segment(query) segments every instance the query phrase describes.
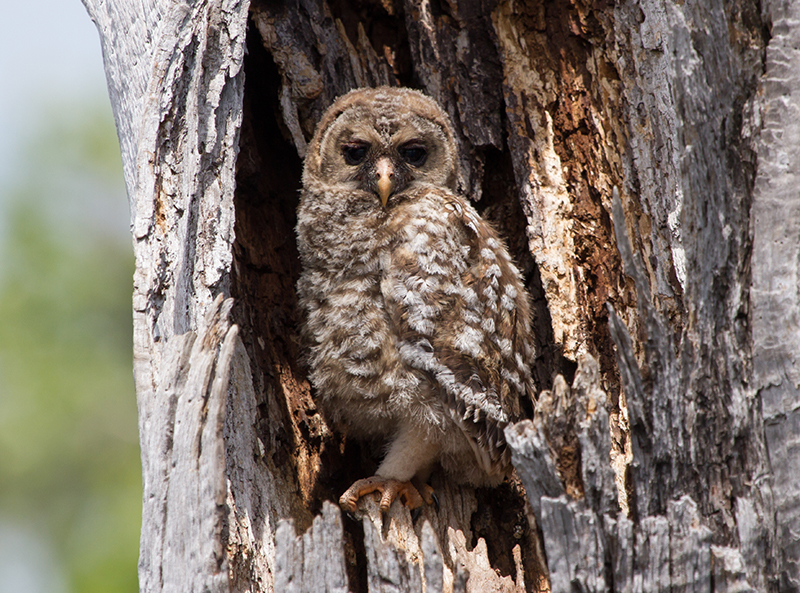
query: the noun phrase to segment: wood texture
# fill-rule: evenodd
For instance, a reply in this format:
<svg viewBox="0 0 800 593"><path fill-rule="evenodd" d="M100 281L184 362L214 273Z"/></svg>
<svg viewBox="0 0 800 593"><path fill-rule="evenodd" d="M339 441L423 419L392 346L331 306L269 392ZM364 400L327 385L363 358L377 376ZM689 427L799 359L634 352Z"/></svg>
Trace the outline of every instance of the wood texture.
<svg viewBox="0 0 800 593"><path fill-rule="evenodd" d="M310 529L301 536L296 536L293 521L284 519L278 526L275 536L276 551L275 562L275 590L290 593L346 593L348 588L343 550L341 544L343 537L342 521L338 508L326 501L323 505L322 513L315 518Z"/></svg>
<svg viewBox="0 0 800 593"><path fill-rule="evenodd" d="M141 591L440 591L800 591L800 393L798 305L800 95L799 6L788 0L635 1L609 4L405 0L159 1L83 0L100 33L131 207L137 269L134 281L134 354L145 491L140 566ZM372 473L377 459L369 450L330 430L319 415L302 366L294 291L298 265L293 229L302 158L317 119L335 97L351 88L381 84L416 86L439 101L453 119L462 152L463 185L480 196L477 207L505 237L533 295L539 356L532 362L542 394L533 418L506 429L518 478L493 491L453 486L433 477L441 507L426 509L417 522L396 506L384 522L370 499L355 522L330 505L354 479Z"/></svg>
<svg viewBox="0 0 800 593"><path fill-rule="evenodd" d="M753 387L761 406L764 435L769 464L764 463L766 473L758 476L764 499L746 500L739 504L743 512L774 510L774 522L739 521L741 538L748 563L763 562L772 566L779 576L778 588L782 591L800 591L800 494L800 367L798 363L800 304L800 278L797 264L800 253L800 195L798 191L798 173L800 169L800 119L800 32L796 25L800 16L800 7L796 3L776 1L768 3L773 35L766 52L766 71L763 80L763 102L753 114L752 126L759 126L758 163L751 213L753 240L751 267L750 310L752 321L752 351ZM774 544L766 549L761 543L766 537Z"/></svg>

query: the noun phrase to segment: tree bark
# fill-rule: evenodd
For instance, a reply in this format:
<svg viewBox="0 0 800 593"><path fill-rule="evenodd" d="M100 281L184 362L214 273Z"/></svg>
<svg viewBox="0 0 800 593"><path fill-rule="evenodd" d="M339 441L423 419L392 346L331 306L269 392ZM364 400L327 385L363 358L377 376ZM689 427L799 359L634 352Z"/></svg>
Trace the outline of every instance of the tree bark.
<svg viewBox="0 0 800 593"><path fill-rule="evenodd" d="M800 5L784 0L633 1L621 3L397 0L208 0L203 2L83 0L100 33L131 207L136 269L134 280L134 369L139 407L144 489L139 588L143 591L196 591L800 591L800 280L797 264L800 254L800 31ZM382 84L414 86L438 100L453 119L462 152L462 188L505 237L533 297L538 353L532 364L541 392L533 418L507 428L517 476L495 490L455 486L433 476L441 507L426 509L417 523L397 504L384 522L370 499L357 521L342 515L333 502L353 480L375 470L375 452L332 431L318 413L302 362L294 284L299 270L293 229L302 161L315 124L332 99L352 88Z"/></svg>

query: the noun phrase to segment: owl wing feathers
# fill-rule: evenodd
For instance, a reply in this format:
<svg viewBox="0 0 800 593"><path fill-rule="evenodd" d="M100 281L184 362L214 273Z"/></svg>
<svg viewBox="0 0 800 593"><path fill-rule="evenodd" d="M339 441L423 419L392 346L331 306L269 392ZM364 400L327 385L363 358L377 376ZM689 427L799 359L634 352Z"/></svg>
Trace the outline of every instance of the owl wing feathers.
<svg viewBox="0 0 800 593"><path fill-rule="evenodd" d="M391 320L399 340L399 353L407 364L430 377L452 418L468 438L480 467L490 475L505 474L511 461L503 433L503 427L521 417L520 399L533 395L529 365L533 352L530 330L530 306L519 274L494 230L462 199L445 190L429 188L413 202L414 207L404 212L401 208L388 228L396 239L390 253L382 290Z"/></svg>

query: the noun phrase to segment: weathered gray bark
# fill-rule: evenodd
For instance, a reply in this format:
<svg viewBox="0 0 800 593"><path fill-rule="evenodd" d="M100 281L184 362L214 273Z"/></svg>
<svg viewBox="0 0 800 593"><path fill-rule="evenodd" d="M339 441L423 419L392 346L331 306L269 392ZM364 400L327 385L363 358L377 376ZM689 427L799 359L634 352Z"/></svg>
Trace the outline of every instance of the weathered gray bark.
<svg viewBox="0 0 800 593"><path fill-rule="evenodd" d="M144 490L140 570L141 591L533 591L648 591L800 591L800 274L800 117L800 4L786 0L691 0L678 4L657 0L590 6L576 0L546 3L396 0L374 2L209 0L204 2L83 0L99 29L130 199L137 269L134 281L134 364L140 419ZM356 86L415 85L437 99L452 116L462 149L463 187L507 239L533 295L540 354L534 364L542 393L533 418L506 429L519 479L492 491L435 482L442 508L427 509L415 526L405 508L393 508L385 526L371 500L359 522L342 516L330 501L375 463L368 450L331 432L317 412L300 360L293 288L298 269L293 227L301 160L317 119L334 97Z"/></svg>
<svg viewBox="0 0 800 593"><path fill-rule="evenodd" d="M745 501L741 506L743 515L750 515L739 527L747 560L751 563L762 561L773 562L781 591L800 591L800 365L798 359L800 340L800 277L797 272L800 259L800 128L800 53L800 5L786 1L769 3L773 36L767 49L763 89L764 97L759 114L758 169L751 212L753 240L751 267L750 311L752 327L752 351L753 389L759 398L769 463L763 463L767 473L755 476L765 495L765 511L774 511L774 522L760 523L760 516L750 509L756 504L763 505L761 500ZM775 547L760 545L765 538Z"/></svg>

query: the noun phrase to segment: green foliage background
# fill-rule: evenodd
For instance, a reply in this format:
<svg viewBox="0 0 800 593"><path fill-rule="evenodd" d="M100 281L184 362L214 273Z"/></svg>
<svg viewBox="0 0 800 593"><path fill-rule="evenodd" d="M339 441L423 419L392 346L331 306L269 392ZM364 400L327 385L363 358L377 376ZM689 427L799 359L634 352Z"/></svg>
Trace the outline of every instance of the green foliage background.
<svg viewBox="0 0 800 593"><path fill-rule="evenodd" d="M127 217L118 144L108 105L77 105L52 111L24 149L13 187L0 187L0 312L0 526L22 527L50 542L69 592L137 592L136 568L141 511L141 479L132 368L131 302L133 263L130 240L120 216Z"/></svg>

